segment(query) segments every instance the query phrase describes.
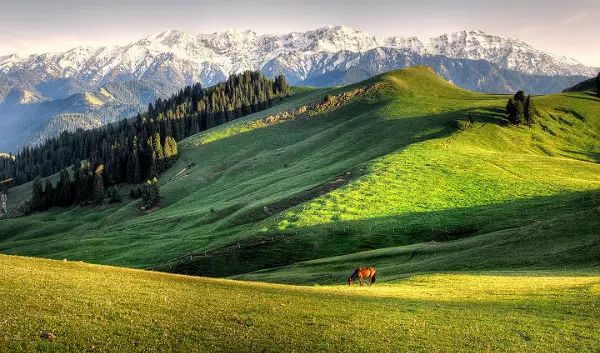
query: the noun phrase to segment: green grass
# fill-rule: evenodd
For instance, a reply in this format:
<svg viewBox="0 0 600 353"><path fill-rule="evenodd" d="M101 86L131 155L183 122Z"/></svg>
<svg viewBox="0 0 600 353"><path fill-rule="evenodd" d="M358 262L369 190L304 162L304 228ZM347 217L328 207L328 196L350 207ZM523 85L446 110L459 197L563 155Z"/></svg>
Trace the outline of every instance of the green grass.
<svg viewBox="0 0 600 353"><path fill-rule="evenodd" d="M427 241L403 246L393 246L314 260L294 263L290 265L261 270L236 276L237 279L300 284L326 283L339 284L350 269L364 265L376 266L382 282L398 280L413 274L446 272L451 271L461 272L525 270L529 271L552 270L561 272L567 275L572 272L600 273L600 259L597 254L600 243L600 192L594 195L572 195L534 200L529 204L504 205L509 210L521 210L544 204L550 205L544 213L539 212L529 215L530 221L524 222L524 216L514 220L500 220L476 234L453 234L443 231ZM477 228L477 223L498 213L494 207L479 209L462 210L429 214L420 218L410 215L400 219L396 217L380 219L381 226L372 221L355 227L372 227L369 238L374 239L391 236L382 230L395 223L403 232L420 236L421 223L432 223L445 220L463 220L455 226L464 226L466 232ZM294 258L293 250L284 255ZM402 224L402 220L415 222ZM445 223L448 227L452 228L452 223ZM299 246L295 252L302 251ZM513 225L523 223L527 225Z"/></svg>
<svg viewBox="0 0 600 353"><path fill-rule="evenodd" d="M508 96L472 93L453 86L423 67L394 71L348 87L325 89L295 88L292 97L270 109L198 134L180 142L180 160L161 176L162 208L152 213L141 212L139 200L104 206L55 209L25 217L0 221L0 249L1 253L65 259L58 261L0 255L0 351L84 352L225 351L430 351L594 352L600 339L600 125L600 100L585 91L534 97L538 121L533 127L506 126L503 111ZM377 87L333 110L275 122L268 116L362 87ZM377 266L378 284L369 288L349 288L343 285L355 266ZM235 278L213 279L85 264L71 260ZM9 207L13 209L30 195L30 184L9 189ZM39 335L50 332L56 337L51 341ZM474 124L466 122L467 113L473 114Z"/></svg>
<svg viewBox="0 0 600 353"><path fill-rule="evenodd" d="M0 351L73 352L144 352L261 351L270 352L293 351L356 351L433 352L465 351L544 352L595 352L600 338L600 277L582 274L569 276L533 272L523 273L443 274L417 276L367 288L336 286L303 287L202 278L67 262L0 255ZM52 332L54 340L39 337Z"/></svg>
<svg viewBox="0 0 600 353"><path fill-rule="evenodd" d="M597 194L600 184L600 100L582 92L534 97L539 117L533 128L504 126L503 111L508 96L479 94L462 90L444 81L424 67L391 72L349 87L321 90L301 89L281 105L185 139L180 145L181 156L175 166L161 176L162 209L149 214L139 211L139 201L98 208L59 209L18 219L0 221L0 252L222 276L247 274L251 278L300 283L313 276L305 261L359 254L361 262L379 265L381 260L368 250L379 249L405 255L415 247L436 259L423 263L413 256L406 266L394 266L394 259L388 264L392 278L421 271L530 268L533 263L542 269L577 268L597 269L598 261L588 255L600 251L598 224L590 221L587 229L573 219L595 219L600 203ZM265 122L264 117L322 98L325 93L335 94L367 85L377 85L377 90L354 99L338 109L277 124ZM9 201L25 198L27 186L11 189ZM343 260L339 267L320 267L320 274L357 264ZM443 243L443 254L428 250L432 242ZM534 231L555 225L560 224L562 232ZM471 126L465 121L467 113L472 113L476 122ZM461 248L469 255L457 256L451 249ZM287 266L296 264L299 272L292 274ZM507 241L494 242L499 231ZM267 274L251 272L278 267ZM505 254L507 261L493 254Z"/></svg>

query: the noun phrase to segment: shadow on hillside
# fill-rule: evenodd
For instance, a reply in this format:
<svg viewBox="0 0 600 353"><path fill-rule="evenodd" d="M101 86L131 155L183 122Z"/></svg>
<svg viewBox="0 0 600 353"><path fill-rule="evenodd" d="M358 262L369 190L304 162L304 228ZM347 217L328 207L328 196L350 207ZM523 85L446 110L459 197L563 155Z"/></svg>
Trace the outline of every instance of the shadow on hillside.
<svg viewBox="0 0 600 353"><path fill-rule="evenodd" d="M332 112L327 112L308 119L298 119L239 133L224 139L217 140L204 145L208 150L203 150L201 164L210 166L203 171L204 176L210 176L202 187L210 187L225 178L230 185L232 180L239 179L239 183L234 184L232 191L257 177L263 178L269 170L257 169L247 173L244 179L239 175L245 161L242 157L222 160L221 156L237 155L240 145L253 152L247 157L252 158L261 153L270 153L269 165L281 166L276 170L278 177L285 176L296 178L312 174L317 170L324 169L329 176L320 180L318 185L308 185L304 182L291 186L288 179L283 178L265 187L274 189L285 183L286 190L305 189L281 198L277 201L245 207L238 203L238 207L231 207L219 211L219 218L224 220L217 230L261 221L277 213L343 186L363 173L364 164L384 155L401 150L415 143L447 137L463 128L470 113L475 123L504 123L504 111L498 107L462 109L442 113L406 118L384 118L377 114L378 105L365 104L362 97ZM320 126L313 135L288 137L299 130L312 129L314 124ZM308 159L312 160L311 168L298 170L288 167ZM205 217L193 226L200 226L214 221L215 217ZM287 148L287 154L274 154L270 152ZM352 167L338 162L352 159ZM354 146L369 146L358 151ZM173 226L164 224L165 231ZM212 151L220 151L213 155Z"/></svg>
<svg viewBox="0 0 600 353"><path fill-rule="evenodd" d="M594 160L594 162L600 164L600 153L596 152L585 152L574 150L568 149L564 149L563 151L568 154L581 161L588 162L590 158Z"/></svg>
<svg viewBox="0 0 600 353"><path fill-rule="evenodd" d="M581 92L573 94L566 93L565 95L569 96L568 97L577 99L594 101L595 102L600 103L600 98L595 94L591 92L587 91L583 92Z"/></svg>
<svg viewBox="0 0 600 353"><path fill-rule="evenodd" d="M600 206L600 191L568 193L546 197L538 197L482 206L429 212L403 214L394 216L356 221L340 221L322 225L268 233L258 233L249 241L236 243L208 253L192 254L158 269L171 272L209 276L231 276L271 268L289 265L303 261L355 253L380 248L421 243L443 243L498 231L512 232L521 227L548 221L547 226L554 223L550 219L565 217L583 211L596 215ZM567 238L560 241L586 241L575 236L588 231L579 231L576 227L600 227L600 222L579 222L572 224L572 234L566 233ZM519 248L520 240L507 237L502 256L511 256L511 251ZM600 243L586 250L582 248L585 259L571 260L584 262L580 265L590 265L590 256L600 249ZM544 230L536 246L552 248L554 244L543 238ZM535 265L536 260L523 257L521 265ZM437 270L452 270L452 263ZM568 263L569 259L557 259ZM552 263L552 258L543 261ZM564 226L564 221L557 224Z"/></svg>

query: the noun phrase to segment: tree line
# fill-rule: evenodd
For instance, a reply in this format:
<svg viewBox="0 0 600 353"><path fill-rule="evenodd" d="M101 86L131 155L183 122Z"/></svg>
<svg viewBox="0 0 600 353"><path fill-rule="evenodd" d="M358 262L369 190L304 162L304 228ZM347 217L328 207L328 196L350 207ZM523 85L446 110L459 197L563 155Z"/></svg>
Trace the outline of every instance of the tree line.
<svg viewBox="0 0 600 353"><path fill-rule="evenodd" d="M526 124L530 126L534 124L535 108L531 99L531 95L526 96L524 91L520 90L519 89L513 97L508 100L506 107L506 112L508 121L512 124L517 125Z"/></svg>
<svg viewBox="0 0 600 353"><path fill-rule="evenodd" d="M228 80L210 88L202 88L200 84L189 86L167 99L158 99L154 104L150 103L147 112L136 117L91 130L70 132L64 132L36 147L26 147L10 160L0 165L0 174L14 178L17 185L33 180L37 175L44 177L57 173L62 169L75 163L77 159L82 160L89 159L94 162L99 161L106 166L106 172L118 182L126 180L140 182L144 172L150 170L147 166L151 157L150 139L154 145L154 149L159 155L161 146L165 146L167 136L177 141L186 137L244 115L264 109L272 104L274 100L289 95L289 87L284 76L279 76L273 80L267 78L258 72L247 72L231 76ZM141 178L126 172L125 168L126 162L123 157L132 160L132 166L136 158L140 160ZM110 162L111 158L122 162L121 174ZM160 147L155 137L158 133L160 140Z"/></svg>
<svg viewBox="0 0 600 353"><path fill-rule="evenodd" d="M42 209L56 205L60 206L80 202L99 202L101 189L122 183L138 184L145 180L152 179L171 165L178 155L177 142L184 138L242 116L265 109L281 98L289 95L290 89L285 77L281 75L272 80L257 72L248 71L243 73L232 75L224 82L209 88L204 88L199 84L186 87L167 99L159 99L149 105L148 110L132 119L127 119L95 129L64 132L36 147L26 147L13 158L0 159L0 175L15 179L17 185L60 172L58 184L54 185L47 180L42 187L42 193L33 203L34 209ZM71 172L65 170L73 165ZM42 184L40 179L35 186Z"/></svg>
<svg viewBox="0 0 600 353"><path fill-rule="evenodd" d="M122 201L122 197L117 185L110 186L106 190L103 176L104 166L100 165L92 171L87 163L82 163L73 167L73 177L67 168L60 171L58 182L54 185L48 177L44 182L39 176L34 179L32 187L32 196L25 212L44 210L54 206L65 207L75 204L86 205L102 205L108 197L109 204ZM145 182L141 187L137 186L131 187L130 198L135 199L142 198L142 209L149 209L159 204L160 198L158 178L154 177Z"/></svg>

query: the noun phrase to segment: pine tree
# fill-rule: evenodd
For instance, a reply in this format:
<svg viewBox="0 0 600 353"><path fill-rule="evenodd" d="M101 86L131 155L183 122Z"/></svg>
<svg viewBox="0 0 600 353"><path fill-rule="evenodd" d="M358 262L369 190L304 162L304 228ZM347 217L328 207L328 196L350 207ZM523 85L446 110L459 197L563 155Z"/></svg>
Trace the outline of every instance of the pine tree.
<svg viewBox="0 0 600 353"><path fill-rule="evenodd" d="M44 195L42 183L41 178L40 176L37 176L34 181L33 183L32 190L32 197L31 202L33 211L42 210L44 207Z"/></svg>
<svg viewBox="0 0 600 353"><path fill-rule="evenodd" d="M99 165L96 169L94 174L93 193L93 200L94 204L99 205L103 204L104 198L104 181L102 175L104 169L104 165Z"/></svg>
<svg viewBox="0 0 600 353"><path fill-rule="evenodd" d="M82 182L84 178L81 166L81 163L78 159L74 164L74 182L73 182L75 190L74 197L74 202L79 204L82 200L83 202L82 196L83 188L83 184Z"/></svg>
<svg viewBox="0 0 600 353"><path fill-rule="evenodd" d="M60 173L59 181L57 185L57 196L58 200L57 205L65 207L71 205L73 201L73 195L71 195L71 182L69 173L67 169L63 169Z"/></svg>
<svg viewBox="0 0 600 353"><path fill-rule="evenodd" d="M534 123L534 119L535 109L533 101L531 99L531 95L528 95L525 101L524 105L525 113L524 111L525 117L525 123L531 127Z"/></svg>
<svg viewBox="0 0 600 353"><path fill-rule="evenodd" d="M508 100L506 107L507 118L511 124L518 125L527 122L526 113L527 110L526 105L526 97L524 91L520 90L513 97Z"/></svg>
<svg viewBox="0 0 600 353"><path fill-rule="evenodd" d="M51 181L50 181L48 177L45 181L43 196L43 200L42 209L46 209L51 207L54 205L55 201L55 189Z"/></svg>
<svg viewBox="0 0 600 353"><path fill-rule="evenodd" d="M146 181L144 188L142 192L142 197L143 209L147 210L152 208L156 206L160 203L160 198L161 200L159 189L159 183L157 178L153 178Z"/></svg>
<svg viewBox="0 0 600 353"><path fill-rule="evenodd" d="M517 125L521 124L525 122L525 102L522 100L515 100L515 113L516 111L515 124Z"/></svg>
<svg viewBox="0 0 600 353"><path fill-rule="evenodd" d="M597 92L597 96L600 97L600 73L599 73L596 79L596 86Z"/></svg>
<svg viewBox="0 0 600 353"><path fill-rule="evenodd" d="M507 118L510 123L515 124L516 124L516 111L514 102L512 98L509 98L507 103L506 108Z"/></svg>

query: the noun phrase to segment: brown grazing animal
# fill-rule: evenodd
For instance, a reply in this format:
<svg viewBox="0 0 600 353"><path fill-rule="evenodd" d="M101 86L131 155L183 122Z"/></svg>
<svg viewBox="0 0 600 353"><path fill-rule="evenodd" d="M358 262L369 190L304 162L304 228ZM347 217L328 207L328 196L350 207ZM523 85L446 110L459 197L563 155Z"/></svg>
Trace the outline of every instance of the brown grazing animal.
<svg viewBox="0 0 600 353"><path fill-rule="evenodd" d="M348 285L350 286L354 285L353 284L357 277L358 278L361 286L362 286L365 279L369 279L369 286L376 282L376 269L373 267L358 267L348 279Z"/></svg>

